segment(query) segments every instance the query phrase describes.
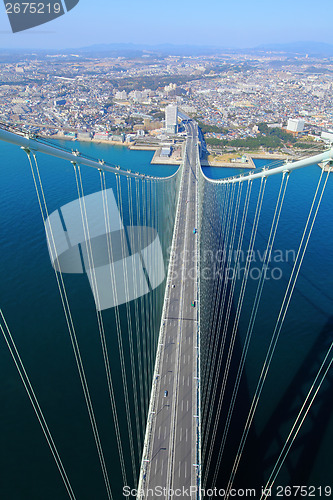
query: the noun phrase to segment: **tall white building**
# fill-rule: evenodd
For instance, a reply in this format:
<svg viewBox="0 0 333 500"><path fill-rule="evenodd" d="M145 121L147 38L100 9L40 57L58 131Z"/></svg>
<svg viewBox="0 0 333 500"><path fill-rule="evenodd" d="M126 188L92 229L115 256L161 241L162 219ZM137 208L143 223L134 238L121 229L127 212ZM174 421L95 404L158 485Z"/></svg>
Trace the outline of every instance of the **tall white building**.
<svg viewBox="0 0 333 500"><path fill-rule="evenodd" d="M287 130L291 132L302 132L304 129L305 122L301 119L288 119Z"/></svg>
<svg viewBox="0 0 333 500"><path fill-rule="evenodd" d="M166 107L165 112L166 129L167 133L172 134L173 134L177 133L178 125L177 119L178 113L178 106L175 104L171 104Z"/></svg>
<svg viewBox="0 0 333 500"><path fill-rule="evenodd" d="M121 91L116 92L115 97L116 100L127 100L127 94L125 90Z"/></svg>

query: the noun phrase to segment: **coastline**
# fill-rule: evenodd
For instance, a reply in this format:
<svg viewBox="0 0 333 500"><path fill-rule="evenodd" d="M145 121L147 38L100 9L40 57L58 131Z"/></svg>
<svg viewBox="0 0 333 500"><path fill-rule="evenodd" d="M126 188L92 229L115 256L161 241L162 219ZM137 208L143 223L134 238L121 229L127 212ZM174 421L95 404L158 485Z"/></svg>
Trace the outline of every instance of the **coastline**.
<svg viewBox="0 0 333 500"><path fill-rule="evenodd" d="M176 166L181 164L182 160L182 148L180 147L174 149L170 157L160 156L162 146L152 145L136 144L135 142L119 141L112 141L103 139L85 138L79 138L79 139L66 136L55 135L51 139L59 140L63 140L75 143L80 142L109 145L110 146L122 146L134 151L155 151L154 155L150 163L152 165L171 165ZM281 160L292 159L291 155L276 153L253 152L249 153L244 153L247 159L246 162L238 161L225 161L225 158L221 159L207 158L201 160L201 166L205 167L224 168L229 168L251 170L256 168L254 161L256 159Z"/></svg>
<svg viewBox="0 0 333 500"><path fill-rule="evenodd" d="M129 142L116 141L112 141L101 139L79 138L79 139L66 136L57 135L51 136L51 138L56 140L63 140L75 143L78 142L85 142L97 144L100 143L100 144L117 145L129 147L131 143ZM50 137L41 135L41 137L49 139Z"/></svg>
<svg viewBox="0 0 333 500"><path fill-rule="evenodd" d="M201 160L201 166L205 167L226 168L230 168L243 169L247 170L256 168L253 162L253 161L247 163L239 162L227 162L219 161L205 160Z"/></svg>
<svg viewBox="0 0 333 500"><path fill-rule="evenodd" d="M184 147L181 145L177 145L173 150L171 155L167 157L163 156L161 156L162 146L159 146L156 150L154 155L151 161L151 165L171 165L178 166L182 163L183 159L183 155Z"/></svg>
<svg viewBox="0 0 333 500"><path fill-rule="evenodd" d="M136 145L135 141L131 142L125 141L112 141L104 139L86 138L74 138L66 136L58 135L54 135L51 139L59 140L63 140L75 143L78 142L84 142L98 144L103 144L113 146L121 146L126 147L132 150L140 150L151 151L149 150L156 151L159 146L147 145L148 146L142 145ZM41 135L41 137L48 139L51 137L45 136Z"/></svg>
<svg viewBox="0 0 333 500"><path fill-rule="evenodd" d="M256 168L254 161L255 159L279 160L283 161L287 159L292 159L291 155L276 153L254 152L249 153L245 153L239 152L239 155L242 155L246 157L246 161L235 161L235 159L232 161L226 161L225 157L229 155L223 155L220 159L212 157L201 160L201 165L206 167L229 168L243 169L248 170Z"/></svg>

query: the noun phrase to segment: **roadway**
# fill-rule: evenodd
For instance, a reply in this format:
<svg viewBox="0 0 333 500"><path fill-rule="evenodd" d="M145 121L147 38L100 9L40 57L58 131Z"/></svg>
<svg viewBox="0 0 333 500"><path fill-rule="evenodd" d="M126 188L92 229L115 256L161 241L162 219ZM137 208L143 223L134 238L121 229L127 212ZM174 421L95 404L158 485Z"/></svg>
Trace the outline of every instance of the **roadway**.
<svg viewBox="0 0 333 500"><path fill-rule="evenodd" d="M171 258L166 302L162 319L163 325L163 335L161 340L159 365L155 380L155 401L152 412L151 435L145 466L144 481L144 490L158 491L157 487L164 489L166 493L158 498L170 499L170 490L188 488L197 486L197 391L198 387L197 370L197 332L198 328L197 317L197 242L198 234L192 233L197 224L198 168L197 156L198 136L196 123L190 122L186 124L187 134L187 142L175 227L175 235L173 251ZM177 498L198 499L194 492L189 496L177 496ZM152 493L148 498L155 498Z"/></svg>

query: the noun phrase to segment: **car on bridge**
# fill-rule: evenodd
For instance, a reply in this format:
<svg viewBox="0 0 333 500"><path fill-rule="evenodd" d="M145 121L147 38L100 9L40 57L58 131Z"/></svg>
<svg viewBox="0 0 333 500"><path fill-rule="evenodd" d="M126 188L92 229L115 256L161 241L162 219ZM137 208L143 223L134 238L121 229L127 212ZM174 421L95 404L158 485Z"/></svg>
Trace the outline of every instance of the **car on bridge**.
<svg viewBox="0 0 333 500"><path fill-rule="evenodd" d="M168 395L168 390L165 390L164 393L164 397L167 397Z"/></svg>

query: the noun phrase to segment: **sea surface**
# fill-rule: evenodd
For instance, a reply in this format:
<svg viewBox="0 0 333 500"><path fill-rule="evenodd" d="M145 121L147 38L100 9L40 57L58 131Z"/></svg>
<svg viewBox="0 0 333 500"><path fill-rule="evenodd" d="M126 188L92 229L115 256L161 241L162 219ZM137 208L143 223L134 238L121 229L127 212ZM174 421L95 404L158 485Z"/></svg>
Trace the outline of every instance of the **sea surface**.
<svg viewBox="0 0 333 500"><path fill-rule="evenodd" d="M78 500L103 500L106 496L103 480L94 444L55 278L48 252L43 225L30 169L26 154L15 146L0 142L0 229L1 307L66 468ZM302 401L333 337L333 177L330 177L288 313L288 326L280 340L263 395L265 405L259 407L255 424L257 433L272 434L271 448L281 441L274 431L277 425L283 427L283 437L297 411L292 402L288 419L280 421L276 413L285 394L290 390L292 401ZM0 500L62 500L68 497L4 339L0 337L0 471ZM104 446L105 457L117 498L121 498L121 478L109 407L104 403L107 391L93 300L87 281L81 276L68 277L73 317ZM326 486L332 479L333 405L332 378L328 378L317 398L315 411L306 423L304 438L308 444L306 450L297 448L288 469L281 471L281 483L285 485L300 463L305 463L307 485ZM315 165L292 174L276 244L278 248L292 251L297 249L320 171L319 167ZM49 213L77 198L73 166L54 158L39 155L39 162ZM70 150L73 145L84 153L139 172L168 177L177 170L172 166L150 166L153 152L131 151L124 147L93 144L63 142ZM286 277L275 282L270 294L263 297L256 339L250 349L246 376L250 394L254 389L258 375L258 367L267 346L267 331L286 286ZM100 189L99 171L82 169L86 195ZM231 170L205 167L205 174L213 178L235 175ZM238 325L242 337L246 329L246 314ZM269 223L271 214L268 204L263 213ZM115 362L118 355L115 349L111 356ZM292 261L282 263L287 268L293 265ZM272 428L266 431L271 418Z"/></svg>
<svg viewBox="0 0 333 500"><path fill-rule="evenodd" d="M251 430L242 457L236 480L237 486L260 488L265 482L294 423L322 362L333 340L333 237L331 215L333 204L333 179L330 175L327 185L283 324L259 402ZM315 191L322 171L316 164L290 174L267 276L264 286L245 366L241 385L242 395L235 407L233 435L228 438L220 470L219 485L225 487L260 375L264 366L265 357L272 337L300 244ZM333 460L330 449L333 437L332 388L331 376L328 374L277 478L275 485L314 485L318 487L330 484ZM258 285L258 279L272 221L281 179L280 175L267 178L254 249L237 330L237 338L234 350L234 359L239 359L248 329ZM220 217L218 200L213 200L216 189L208 187L205 194L211 199L211 205L207 200L206 221L202 228L201 243L206 249L205 237L207 233L211 248L215 251L214 235L218 230ZM259 191L260 182L254 180L247 218L242 249L245 253L240 255L240 269L246 265L246 250L249 246ZM203 168L206 175L216 179L235 175L240 172L223 169ZM244 272L240 271L237 275L233 304L234 314L238 306ZM236 376L237 365L230 369L229 380ZM256 161L257 168L264 166L268 161ZM244 184L241 201L241 211L246 188ZM205 294L205 284L201 283L201 291ZM319 489L314 496L319 499ZM228 408L228 399L223 402ZM212 293L206 290L206 296Z"/></svg>

